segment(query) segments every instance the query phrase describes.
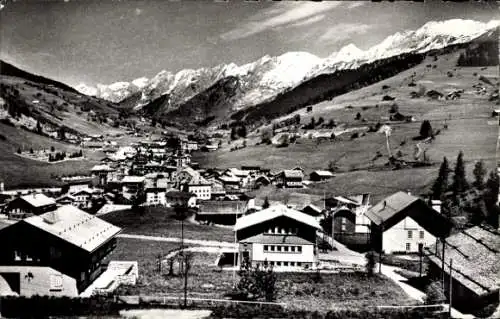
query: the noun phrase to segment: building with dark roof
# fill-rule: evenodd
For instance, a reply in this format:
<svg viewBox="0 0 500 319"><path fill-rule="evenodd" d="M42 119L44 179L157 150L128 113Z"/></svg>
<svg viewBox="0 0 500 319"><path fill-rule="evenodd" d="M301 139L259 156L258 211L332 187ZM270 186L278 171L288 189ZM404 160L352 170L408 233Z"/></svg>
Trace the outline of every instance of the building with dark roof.
<svg viewBox="0 0 500 319"><path fill-rule="evenodd" d="M212 200L200 202L198 211L195 218L199 221L223 225L233 225L236 223L236 219L240 217L244 214L247 202L239 200Z"/></svg>
<svg viewBox="0 0 500 319"><path fill-rule="evenodd" d="M53 199L45 195L40 193L36 193L19 197L15 199L8 203L4 211L5 214L9 216L10 219L21 219L29 217L35 215L39 215L56 208L56 201Z"/></svg>
<svg viewBox="0 0 500 319"><path fill-rule="evenodd" d="M448 237L445 241L444 248L444 265L445 295L449 296L450 278L450 260L452 260L452 270L451 275L452 285L452 303L454 307L463 312L470 312L499 301L500 275L500 232L487 226L475 226ZM443 264L442 260L443 252L443 244L440 242L427 250L430 276L439 280L441 279Z"/></svg>
<svg viewBox="0 0 500 319"><path fill-rule="evenodd" d="M304 175L302 171L299 169L295 169L291 170L284 170L278 174L276 178L278 182L278 185L280 185L286 188L302 188L303 186L303 179Z"/></svg>
<svg viewBox="0 0 500 319"><path fill-rule="evenodd" d="M366 212L366 216L371 222L371 227L370 240L372 247L378 251L383 251L387 253L401 252L406 253L417 253L422 249L435 243L436 239L446 237L451 229L451 225L445 217L430 207L426 202L419 198L403 192L398 192L381 201L372 207Z"/></svg>

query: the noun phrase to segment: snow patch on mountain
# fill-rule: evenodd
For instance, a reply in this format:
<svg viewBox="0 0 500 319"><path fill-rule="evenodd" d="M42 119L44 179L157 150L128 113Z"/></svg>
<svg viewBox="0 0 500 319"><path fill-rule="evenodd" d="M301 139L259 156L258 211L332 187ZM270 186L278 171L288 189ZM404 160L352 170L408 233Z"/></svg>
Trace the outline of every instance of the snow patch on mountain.
<svg viewBox="0 0 500 319"><path fill-rule="evenodd" d="M284 90L296 86L306 80L323 73L332 73L338 70L356 68L363 64L409 52L426 52L433 49L440 49L452 44L465 43L500 25L500 20L493 20L487 23L470 20L453 19L445 21L430 21L418 29L399 32L389 36L379 43L364 51L352 43L345 46L338 51L323 59L306 52L288 52L279 56L272 56L266 55L255 61L239 66L235 63L223 64L211 68L185 69L175 73L163 70L149 80L143 76L130 82L118 82L108 85L99 84L95 87L88 86L82 83L76 89L83 93L96 96L116 102L120 101L137 92L141 92L138 108L165 94L169 95L167 108L175 108L193 96L207 89L221 79L231 76L238 78L238 91L231 101L235 109L262 102L275 96Z"/></svg>

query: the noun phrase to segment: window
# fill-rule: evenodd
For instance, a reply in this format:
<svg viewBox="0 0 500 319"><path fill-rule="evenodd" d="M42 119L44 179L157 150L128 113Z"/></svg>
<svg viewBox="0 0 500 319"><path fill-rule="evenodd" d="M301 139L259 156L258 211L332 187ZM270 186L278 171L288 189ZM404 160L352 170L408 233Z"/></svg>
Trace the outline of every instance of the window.
<svg viewBox="0 0 500 319"><path fill-rule="evenodd" d="M295 252L295 246L291 246L290 248L291 252Z"/></svg>
<svg viewBox="0 0 500 319"><path fill-rule="evenodd" d="M284 266L288 266L288 262L286 260L284 263L283 261Z"/></svg>
<svg viewBox="0 0 500 319"><path fill-rule="evenodd" d="M285 228L281 228L281 234L286 234L286 229Z"/></svg>
<svg viewBox="0 0 500 319"><path fill-rule="evenodd" d="M410 251L411 249L411 243L406 243L406 251Z"/></svg>
<svg viewBox="0 0 500 319"><path fill-rule="evenodd" d="M302 247L301 246L297 246L297 250L300 254L302 251Z"/></svg>
<svg viewBox="0 0 500 319"><path fill-rule="evenodd" d="M14 251L14 259L15 261L19 261L21 260L21 256L19 252L18 251Z"/></svg>
<svg viewBox="0 0 500 319"><path fill-rule="evenodd" d="M284 252L288 252L289 248L288 246L284 246L283 248Z"/></svg>
<svg viewBox="0 0 500 319"><path fill-rule="evenodd" d="M277 246L277 251L280 252L282 251L282 247L281 246Z"/></svg>
<svg viewBox="0 0 500 319"><path fill-rule="evenodd" d="M272 245L270 247L272 252L273 251L274 252L275 251L275 247L276 246Z"/></svg>
<svg viewBox="0 0 500 319"><path fill-rule="evenodd" d="M408 230L408 239L412 239L412 230Z"/></svg>
<svg viewBox="0 0 500 319"><path fill-rule="evenodd" d="M341 220L341 229L342 231L346 231L346 218L342 217Z"/></svg>
<svg viewBox="0 0 500 319"><path fill-rule="evenodd" d="M424 231L420 231L419 234L420 239L423 239L424 237Z"/></svg>
<svg viewBox="0 0 500 319"><path fill-rule="evenodd" d="M297 266L299 267L303 264L301 262L297 262Z"/></svg>
<svg viewBox="0 0 500 319"><path fill-rule="evenodd" d="M264 245L264 251L268 251L269 250L269 246L268 245Z"/></svg>
<svg viewBox="0 0 500 319"><path fill-rule="evenodd" d="M277 261L276 264L277 266L281 266L281 262L279 261Z"/></svg>
<svg viewBox="0 0 500 319"><path fill-rule="evenodd" d="M270 265L273 266L274 266L274 261L270 261Z"/></svg>
<svg viewBox="0 0 500 319"><path fill-rule="evenodd" d="M62 275L55 274L51 274L50 277L50 291L62 291L63 287L63 279Z"/></svg>

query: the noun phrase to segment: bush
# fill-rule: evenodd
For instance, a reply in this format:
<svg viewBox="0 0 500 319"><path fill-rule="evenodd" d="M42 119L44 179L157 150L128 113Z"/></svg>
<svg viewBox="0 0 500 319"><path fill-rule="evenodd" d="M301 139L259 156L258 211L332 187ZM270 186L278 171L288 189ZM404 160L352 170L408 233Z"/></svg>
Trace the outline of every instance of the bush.
<svg viewBox="0 0 500 319"><path fill-rule="evenodd" d="M395 103L393 104L392 104L390 109L389 112L390 113L397 113L399 110L399 106Z"/></svg>
<svg viewBox="0 0 500 319"><path fill-rule="evenodd" d="M355 139L359 137L359 133L357 132L356 132L351 135L351 139Z"/></svg>
<svg viewBox="0 0 500 319"><path fill-rule="evenodd" d="M438 304L444 302L446 299L440 282L436 281L435 281L431 283L426 287L426 292L425 303L428 304Z"/></svg>

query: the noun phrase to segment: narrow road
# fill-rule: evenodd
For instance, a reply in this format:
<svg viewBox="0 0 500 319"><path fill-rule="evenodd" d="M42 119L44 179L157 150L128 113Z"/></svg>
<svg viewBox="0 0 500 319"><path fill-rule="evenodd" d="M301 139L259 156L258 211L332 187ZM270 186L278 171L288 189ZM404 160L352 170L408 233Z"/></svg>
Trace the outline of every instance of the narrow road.
<svg viewBox="0 0 500 319"><path fill-rule="evenodd" d="M184 238L183 243L188 244L203 246L225 248L233 248L237 247L237 244L229 242L217 241L204 240L200 240L188 239ZM125 238L145 240L155 241L172 242L180 242L182 238L174 237L150 236L145 235L125 234L118 234L117 237L121 238Z"/></svg>

